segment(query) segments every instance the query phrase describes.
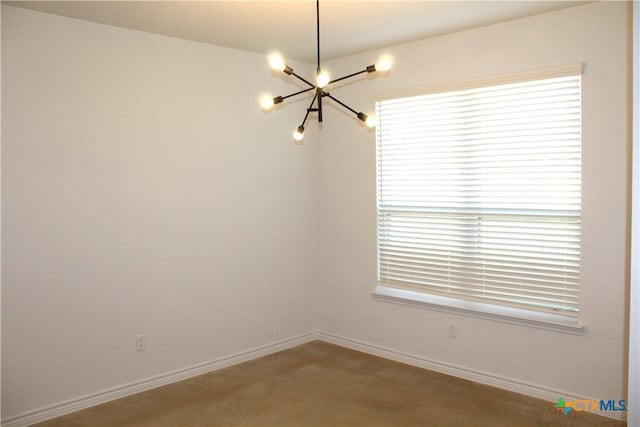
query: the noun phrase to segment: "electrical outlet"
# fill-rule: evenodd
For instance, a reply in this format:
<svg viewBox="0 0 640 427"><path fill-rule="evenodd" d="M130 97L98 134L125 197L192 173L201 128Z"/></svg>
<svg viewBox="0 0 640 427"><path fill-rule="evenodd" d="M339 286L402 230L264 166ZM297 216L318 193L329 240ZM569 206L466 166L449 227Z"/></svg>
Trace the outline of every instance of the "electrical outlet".
<svg viewBox="0 0 640 427"><path fill-rule="evenodd" d="M146 336L143 334L138 334L140 335L136 335L136 351L140 352L146 350Z"/></svg>
<svg viewBox="0 0 640 427"><path fill-rule="evenodd" d="M458 331L457 326L456 324L452 323L450 323L448 327L448 334L450 338L457 338Z"/></svg>

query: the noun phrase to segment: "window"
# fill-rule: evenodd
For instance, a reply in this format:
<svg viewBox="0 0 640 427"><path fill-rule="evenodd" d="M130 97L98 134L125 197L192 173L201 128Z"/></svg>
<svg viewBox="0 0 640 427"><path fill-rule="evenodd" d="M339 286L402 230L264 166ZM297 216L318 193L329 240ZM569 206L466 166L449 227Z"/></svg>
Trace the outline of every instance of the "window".
<svg viewBox="0 0 640 427"><path fill-rule="evenodd" d="M381 286L449 298L456 301L473 301L578 319L579 306L581 208L581 78L578 66L571 72L557 76L380 101L375 104L379 121L377 129L378 278Z"/></svg>

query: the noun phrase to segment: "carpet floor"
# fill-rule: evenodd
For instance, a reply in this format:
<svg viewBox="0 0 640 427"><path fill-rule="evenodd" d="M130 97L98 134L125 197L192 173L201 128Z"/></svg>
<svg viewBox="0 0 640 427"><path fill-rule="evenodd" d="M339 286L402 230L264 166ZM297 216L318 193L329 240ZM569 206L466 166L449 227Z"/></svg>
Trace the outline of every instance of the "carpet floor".
<svg viewBox="0 0 640 427"><path fill-rule="evenodd" d="M231 367L100 405L39 424L39 426L329 426L520 426L626 426L623 422L588 413L571 411L566 416L555 410L553 403L384 359L318 341L300 346Z"/></svg>

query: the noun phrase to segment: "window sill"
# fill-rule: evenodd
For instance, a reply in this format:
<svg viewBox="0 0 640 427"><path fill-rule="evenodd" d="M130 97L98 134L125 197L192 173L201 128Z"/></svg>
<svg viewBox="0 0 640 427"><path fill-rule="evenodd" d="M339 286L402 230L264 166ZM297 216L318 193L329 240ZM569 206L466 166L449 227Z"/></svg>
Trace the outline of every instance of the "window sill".
<svg viewBox="0 0 640 427"><path fill-rule="evenodd" d="M583 335L584 325L580 324L577 319L573 320L564 316L547 313L536 312L515 308L498 306L490 304L426 294L419 292L378 285L372 293L373 297L380 301L389 302L423 308L454 313L474 317L509 323L576 335Z"/></svg>

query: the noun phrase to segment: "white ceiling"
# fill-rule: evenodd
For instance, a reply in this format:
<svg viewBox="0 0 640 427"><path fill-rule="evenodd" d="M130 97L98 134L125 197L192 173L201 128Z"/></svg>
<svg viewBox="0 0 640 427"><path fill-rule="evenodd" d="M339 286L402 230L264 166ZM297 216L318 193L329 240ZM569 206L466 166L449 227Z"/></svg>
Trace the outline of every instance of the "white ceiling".
<svg viewBox="0 0 640 427"><path fill-rule="evenodd" d="M315 0L283 1L239 1L6 1L2 3L89 21L261 53L278 50L288 58L315 63ZM322 59L327 60L405 42L575 6L587 3L586 1L366 1L360 0L342 1L322 0L320 6Z"/></svg>

